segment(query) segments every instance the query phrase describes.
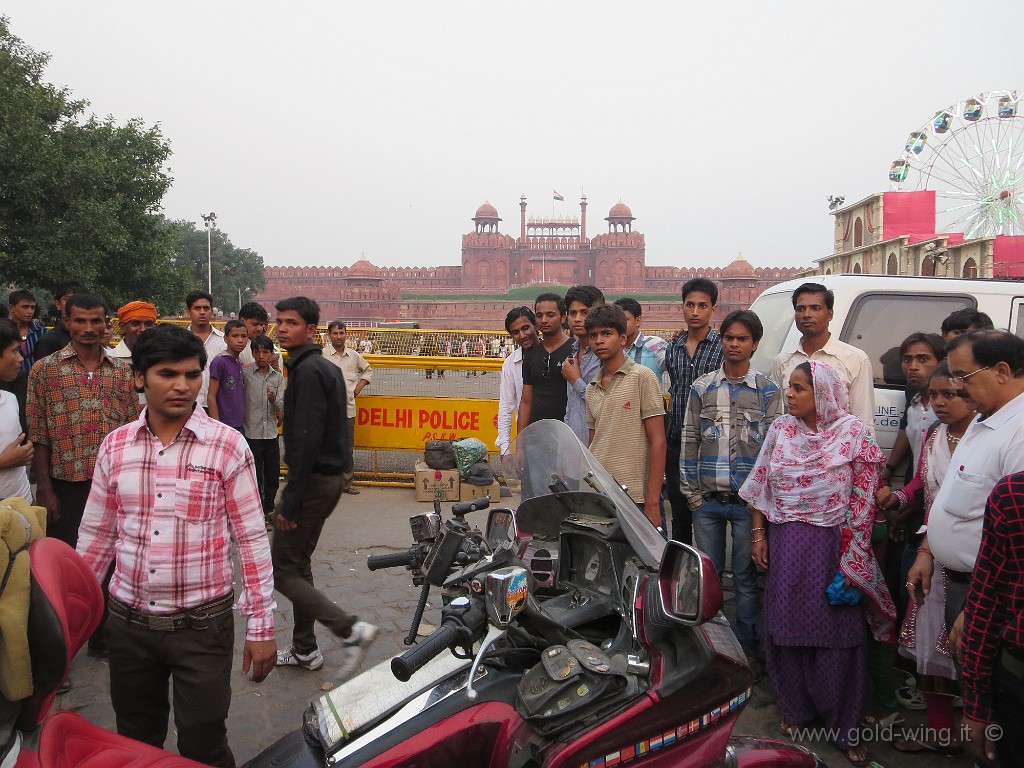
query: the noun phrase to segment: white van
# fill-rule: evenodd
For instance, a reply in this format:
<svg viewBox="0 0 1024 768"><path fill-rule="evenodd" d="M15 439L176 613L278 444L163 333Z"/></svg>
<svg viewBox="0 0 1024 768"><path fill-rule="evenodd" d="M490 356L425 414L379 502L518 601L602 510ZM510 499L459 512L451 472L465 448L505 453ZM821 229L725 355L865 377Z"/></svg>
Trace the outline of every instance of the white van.
<svg viewBox="0 0 1024 768"><path fill-rule="evenodd" d="M875 386L875 431L879 444L888 451L893 446L905 405L904 380L898 353L899 344L914 331L939 333L942 321L953 311L970 307L988 314L996 327L1024 337L1024 282L977 279L963 279L846 274L810 277L784 282L770 287L755 300L751 308L763 323L764 335L751 363L758 370L770 372L773 360L783 348L795 343L800 334L795 325L791 293L804 282L819 283L834 291L834 315L829 331L840 339L865 351L872 363Z"/></svg>

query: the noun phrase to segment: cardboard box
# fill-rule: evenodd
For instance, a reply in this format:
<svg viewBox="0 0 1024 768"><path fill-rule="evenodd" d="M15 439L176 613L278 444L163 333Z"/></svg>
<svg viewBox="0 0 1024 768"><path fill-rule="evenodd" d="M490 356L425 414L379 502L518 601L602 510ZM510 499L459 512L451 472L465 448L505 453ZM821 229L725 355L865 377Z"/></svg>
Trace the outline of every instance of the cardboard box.
<svg viewBox="0 0 1024 768"><path fill-rule="evenodd" d="M466 482L462 482L459 497L459 501L468 501L485 496L489 496L491 501L492 505L496 505L501 497L501 484L495 480L492 484L484 486L479 486Z"/></svg>
<svg viewBox="0 0 1024 768"><path fill-rule="evenodd" d="M460 476L457 469L449 470L439 470L431 469L423 460L417 460L415 464L415 473L414 477L416 500L421 502L446 501L453 502L459 500L460 492Z"/></svg>

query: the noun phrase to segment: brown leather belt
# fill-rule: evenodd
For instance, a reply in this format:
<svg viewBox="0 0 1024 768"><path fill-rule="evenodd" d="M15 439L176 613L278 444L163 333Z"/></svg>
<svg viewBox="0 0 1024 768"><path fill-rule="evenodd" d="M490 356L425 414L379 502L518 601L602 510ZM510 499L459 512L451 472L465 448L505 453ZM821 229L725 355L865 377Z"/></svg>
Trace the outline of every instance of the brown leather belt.
<svg viewBox="0 0 1024 768"><path fill-rule="evenodd" d="M137 611L111 596L109 600L108 609L110 614L127 622L153 630L170 632L188 628L199 630L208 629L210 620L231 612L234 597L232 593L223 597L181 613L156 615Z"/></svg>

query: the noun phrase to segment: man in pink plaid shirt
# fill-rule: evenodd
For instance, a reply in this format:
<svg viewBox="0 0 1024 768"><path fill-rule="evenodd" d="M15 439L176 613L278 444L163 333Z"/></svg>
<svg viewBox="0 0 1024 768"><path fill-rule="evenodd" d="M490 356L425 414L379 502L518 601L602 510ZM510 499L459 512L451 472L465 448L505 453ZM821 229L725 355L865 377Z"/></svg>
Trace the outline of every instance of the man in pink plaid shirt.
<svg viewBox="0 0 1024 768"><path fill-rule="evenodd" d="M212 766L235 766L226 733L234 634L231 540L237 544L242 586L237 609L247 619L242 671L258 683L267 677L276 660L272 563L252 456L242 436L195 407L207 357L201 341L183 328L163 324L141 334L132 352L134 385L146 394L147 407L140 418L109 433L100 447L91 490L80 529L78 551L101 580L113 559L116 563L110 583L108 634L111 697L119 733L162 748L168 725L168 680L173 678L173 702L179 754Z"/></svg>

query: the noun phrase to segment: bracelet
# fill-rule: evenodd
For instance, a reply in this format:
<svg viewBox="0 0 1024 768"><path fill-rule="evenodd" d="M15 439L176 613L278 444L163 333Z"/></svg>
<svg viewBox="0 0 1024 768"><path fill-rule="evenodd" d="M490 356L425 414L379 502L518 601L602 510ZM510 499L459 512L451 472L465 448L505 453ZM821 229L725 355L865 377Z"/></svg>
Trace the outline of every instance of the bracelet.
<svg viewBox="0 0 1024 768"><path fill-rule="evenodd" d="M751 533L759 531L764 532L766 529L763 527L756 527L751 529Z"/></svg>
<svg viewBox="0 0 1024 768"><path fill-rule="evenodd" d="M925 545L923 544L919 546L918 551L920 553L924 553L930 556L934 559L934 556L930 549Z"/></svg>
<svg viewBox="0 0 1024 768"><path fill-rule="evenodd" d="M755 544L765 542L767 538L762 537L762 538L754 540L751 541L751 544Z"/></svg>

